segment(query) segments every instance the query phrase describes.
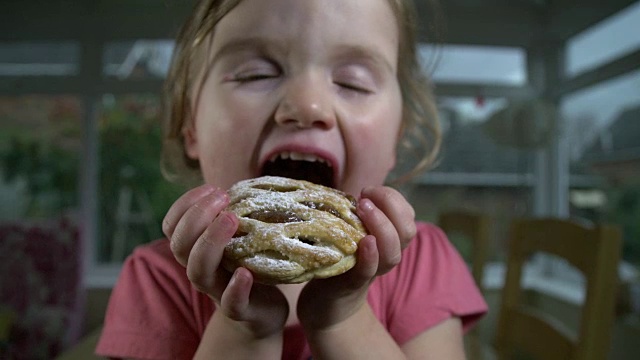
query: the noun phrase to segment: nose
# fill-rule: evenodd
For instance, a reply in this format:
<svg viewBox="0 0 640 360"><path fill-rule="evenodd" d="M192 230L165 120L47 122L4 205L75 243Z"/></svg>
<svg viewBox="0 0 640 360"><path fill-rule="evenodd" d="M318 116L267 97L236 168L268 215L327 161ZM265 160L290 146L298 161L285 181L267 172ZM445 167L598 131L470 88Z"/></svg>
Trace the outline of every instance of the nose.
<svg viewBox="0 0 640 360"><path fill-rule="evenodd" d="M289 79L284 86L284 92L276 110L275 117L276 123L282 126L295 126L299 128L310 128L315 127L327 130L335 126L336 122L331 93L331 89L320 76L311 74L305 74Z"/></svg>

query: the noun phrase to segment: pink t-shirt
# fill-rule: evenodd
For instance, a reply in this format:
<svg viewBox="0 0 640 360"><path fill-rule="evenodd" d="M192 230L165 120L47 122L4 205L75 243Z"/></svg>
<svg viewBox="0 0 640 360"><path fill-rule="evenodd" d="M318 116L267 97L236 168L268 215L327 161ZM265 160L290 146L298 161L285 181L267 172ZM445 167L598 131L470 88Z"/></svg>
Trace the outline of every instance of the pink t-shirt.
<svg viewBox="0 0 640 360"><path fill-rule="evenodd" d="M212 301L192 287L182 266L178 264L171 253L168 240L164 239L137 248L125 263L119 279L113 290L105 318L103 331L96 350L96 354L112 357L155 359L189 359L193 357L208 321L215 309ZM461 317L465 331L487 311L487 306L473 280L465 263L440 229L431 224L417 223L418 235L404 251L401 263L390 272L375 279L369 289L368 302L376 316L397 342L402 344L424 331L453 316ZM283 359L309 359L311 354L300 325L285 328Z"/></svg>

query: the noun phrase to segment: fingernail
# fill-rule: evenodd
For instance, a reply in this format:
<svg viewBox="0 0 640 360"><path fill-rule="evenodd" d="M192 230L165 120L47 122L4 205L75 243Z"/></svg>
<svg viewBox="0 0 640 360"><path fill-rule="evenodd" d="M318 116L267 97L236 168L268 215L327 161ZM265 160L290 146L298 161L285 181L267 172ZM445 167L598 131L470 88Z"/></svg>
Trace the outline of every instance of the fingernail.
<svg viewBox="0 0 640 360"><path fill-rule="evenodd" d="M219 215L220 217L221 225L226 228L228 229L234 227L235 227L235 222L234 215L231 213L227 212L223 212Z"/></svg>
<svg viewBox="0 0 640 360"><path fill-rule="evenodd" d="M218 197L225 200L225 201L229 199L229 197L228 193L224 190L220 188L217 188L214 193Z"/></svg>
<svg viewBox="0 0 640 360"><path fill-rule="evenodd" d="M206 184L202 186L204 192L208 194L213 192L218 188L210 184Z"/></svg>
<svg viewBox="0 0 640 360"><path fill-rule="evenodd" d="M242 270L241 268L237 268L234 272L230 280L229 285L230 286L236 286L242 284L244 284L247 280L247 276L242 274Z"/></svg>
<svg viewBox="0 0 640 360"><path fill-rule="evenodd" d="M224 203L225 207L229 201L229 197L226 191L223 190L219 188L214 188L211 192L206 195L211 199L210 202L212 204L220 203L220 202Z"/></svg>
<svg viewBox="0 0 640 360"><path fill-rule="evenodd" d="M364 211L368 212L373 210L374 208L374 206L371 200L364 198L366 199L361 199L359 205L360 203L360 208Z"/></svg>

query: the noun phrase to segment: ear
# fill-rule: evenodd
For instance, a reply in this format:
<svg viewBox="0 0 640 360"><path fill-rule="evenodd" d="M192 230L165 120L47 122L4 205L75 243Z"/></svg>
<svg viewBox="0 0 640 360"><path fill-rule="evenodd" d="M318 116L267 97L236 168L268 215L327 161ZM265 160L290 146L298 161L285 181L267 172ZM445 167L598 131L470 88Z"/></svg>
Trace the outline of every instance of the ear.
<svg viewBox="0 0 640 360"><path fill-rule="evenodd" d="M197 160L199 157L197 134L193 120L188 120L185 124L182 129L182 134L184 141L184 150L186 155L193 160Z"/></svg>

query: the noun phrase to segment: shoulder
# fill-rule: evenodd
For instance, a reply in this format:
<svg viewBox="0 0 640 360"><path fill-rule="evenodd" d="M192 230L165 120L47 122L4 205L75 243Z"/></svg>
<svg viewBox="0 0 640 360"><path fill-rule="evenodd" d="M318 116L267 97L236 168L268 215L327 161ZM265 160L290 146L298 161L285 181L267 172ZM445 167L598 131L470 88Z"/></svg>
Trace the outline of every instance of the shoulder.
<svg viewBox="0 0 640 360"><path fill-rule="evenodd" d="M124 263L118 280L112 291L107 310L102 334L97 347L97 353L111 357L136 358L153 358L171 355L172 358L190 358L197 347L197 340L203 331L204 323L212 311L212 306L206 302L206 298L195 291L188 280L185 269L175 260L171 252L168 240L162 239L137 247Z"/></svg>
<svg viewBox="0 0 640 360"><path fill-rule="evenodd" d="M128 259L144 259L144 260L162 263L171 263L175 262L173 255L170 249L169 240L165 238L162 238L140 246L136 247Z"/></svg>
<svg viewBox="0 0 640 360"><path fill-rule="evenodd" d="M412 270L416 267L420 268L424 271L433 271L438 267L442 266L453 267L461 267L466 271L466 265L458 252L441 229L434 224L422 222L416 222L417 232L416 236L403 252L403 256L400 270Z"/></svg>
<svg viewBox="0 0 640 360"><path fill-rule="evenodd" d="M431 223L421 222L416 223L417 231L416 236L402 253L402 259L400 263L389 275L394 278L394 283L401 282L401 283L408 282L407 286L416 282L427 282L431 285L436 285L436 280L443 277L451 278L452 274L451 271L455 270L456 275L465 278L468 272L468 267L455 247L451 243L445 233L437 226Z"/></svg>
<svg viewBox="0 0 640 360"><path fill-rule="evenodd" d="M137 247L125 261L116 288L135 288L134 292L144 292L148 298L154 297L157 299L165 296L175 306L186 308L196 305L192 302L198 302L203 295L197 292L187 277L186 269L176 260L171 251L169 240L161 239Z"/></svg>
<svg viewBox="0 0 640 360"><path fill-rule="evenodd" d="M417 235L403 252L400 264L390 272L376 279L370 289L369 300L373 307L378 307L380 316L384 317L388 328L397 341L401 343L451 317L460 317L466 329L487 311L487 306L471 275L467 265L442 230L433 224L417 222Z"/></svg>
<svg viewBox="0 0 640 360"><path fill-rule="evenodd" d="M135 281L140 285L150 281L158 285L165 286L170 284L172 287L178 285L182 291L189 291L190 287L185 270L175 259L170 249L169 241L166 239L160 239L137 247L125 261L119 280L119 282Z"/></svg>

